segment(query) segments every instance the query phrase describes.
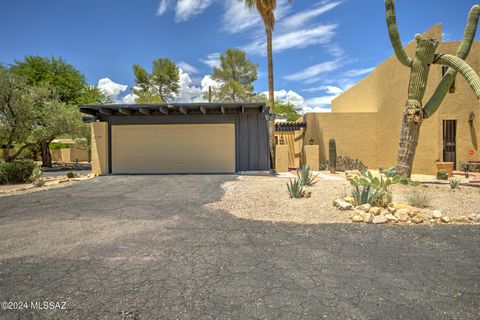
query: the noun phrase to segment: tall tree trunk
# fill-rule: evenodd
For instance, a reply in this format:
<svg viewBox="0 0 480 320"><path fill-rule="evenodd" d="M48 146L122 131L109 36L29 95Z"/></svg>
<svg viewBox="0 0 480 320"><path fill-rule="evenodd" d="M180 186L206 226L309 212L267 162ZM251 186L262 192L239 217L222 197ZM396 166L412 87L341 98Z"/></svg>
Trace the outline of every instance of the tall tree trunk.
<svg viewBox="0 0 480 320"><path fill-rule="evenodd" d="M41 142L40 145L42 161L42 167L52 167L52 162L51 155L49 147L49 142Z"/></svg>
<svg viewBox="0 0 480 320"><path fill-rule="evenodd" d="M275 104L274 89L274 85L273 62L272 35L272 28L266 28L267 44L268 68L268 78L269 94L270 114L275 112L274 102ZM272 117L269 122L269 142L271 158L271 166L275 171L275 123Z"/></svg>
<svg viewBox="0 0 480 320"><path fill-rule="evenodd" d="M408 107L405 107L402 123L399 148L397 157L396 170L398 174L405 174L409 177L411 176L413 164L416 148L418 144L419 137L421 124L421 121L415 121L407 115Z"/></svg>

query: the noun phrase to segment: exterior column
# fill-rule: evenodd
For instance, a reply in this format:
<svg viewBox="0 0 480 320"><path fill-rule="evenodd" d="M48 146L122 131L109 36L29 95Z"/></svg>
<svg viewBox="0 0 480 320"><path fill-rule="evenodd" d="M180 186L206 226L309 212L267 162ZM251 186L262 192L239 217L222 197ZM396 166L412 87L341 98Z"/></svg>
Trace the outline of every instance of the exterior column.
<svg viewBox="0 0 480 320"><path fill-rule="evenodd" d="M106 175L109 173L108 156L109 145L108 144L109 140L108 135L108 122L92 122L91 125L92 134L91 149L92 169L92 173L96 175Z"/></svg>

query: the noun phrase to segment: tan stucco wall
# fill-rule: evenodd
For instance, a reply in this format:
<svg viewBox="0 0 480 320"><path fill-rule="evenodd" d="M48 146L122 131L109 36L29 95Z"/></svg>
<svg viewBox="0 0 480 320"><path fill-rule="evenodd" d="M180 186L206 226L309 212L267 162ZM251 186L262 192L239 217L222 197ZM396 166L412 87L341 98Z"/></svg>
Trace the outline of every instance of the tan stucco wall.
<svg viewBox="0 0 480 320"><path fill-rule="evenodd" d="M92 132L92 145L91 149L92 167L92 173L100 175L108 174L108 123L104 122L94 122L91 124Z"/></svg>
<svg viewBox="0 0 480 320"><path fill-rule="evenodd" d="M328 160L328 143L331 138L336 139L337 151L337 155L348 156L362 160L368 167L374 167L378 164L377 153L377 139L378 135L377 122L377 113L307 113L303 118L307 123L307 127L305 135L304 142L307 143L313 138L314 144L319 145L320 153L319 157L320 162ZM361 133L356 131L361 129Z"/></svg>
<svg viewBox="0 0 480 320"><path fill-rule="evenodd" d="M328 152L328 138L335 138L337 142L337 154L342 155L349 155L360 159L371 168L391 166L395 164L400 134L403 107L407 98L409 75L410 70L399 63L395 57L391 56L377 67L372 73L338 97L332 103L332 113L320 114L309 113L303 117L307 122L307 133L321 141L320 145ZM437 113L423 122L413 168L414 173L435 173L434 159L443 159L443 147L442 120L457 120L457 164L471 159L467 153L472 147L478 151L478 142L480 138L480 104L466 81L460 74L456 76L456 92L448 94ZM435 65L430 69L429 80L424 100L425 104L436 88L442 76L442 66ZM480 42L476 41L473 45L467 62L480 74ZM460 42L441 42L437 52L455 54ZM423 36L441 39L442 29L441 25L436 25L426 32ZM412 40L404 49L410 57L414 55L415 44ZM473 128L468 124L468 116L471 111L475 112L476 118ZM321 151L321 160L325 159L325 154ZM480 160L478 153L473 160ZM364 113L371 116L362 117ZM311 138L306 136L305 141Z"/></svg>
<svg viewBox="0 0 480 320"><path fill-rule="evenodd" d="M57 149L51 150L52 160L52 161L57 162L61 162L65 163L72 162L76 162L77 160L80 162L88 161L88 151L83 149L78 149L69 148L65 149Z"/></svg>

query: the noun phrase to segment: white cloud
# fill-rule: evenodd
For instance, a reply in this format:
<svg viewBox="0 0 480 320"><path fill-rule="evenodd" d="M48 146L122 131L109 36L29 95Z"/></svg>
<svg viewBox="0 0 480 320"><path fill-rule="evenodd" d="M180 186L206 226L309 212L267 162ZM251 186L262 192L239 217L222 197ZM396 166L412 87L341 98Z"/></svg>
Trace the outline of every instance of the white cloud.
<svg viewBox="0 0 480 320"><path fill-rule="evenodd" d="M174 10L175 10L175 22L181 22L189 20L193 16L200 14L213 4L215 0L177 0ZM171 0L161 0L161 1L157 10L157 15L163 15L167 9L172 8L175 1Z"/></svg>
<svg viewBox="0 0 480 320"><path fill-rule="evenodd" d="M323 44L327 44L334 37L336 29L338 25L334 24L330 24L326 25L319 25L315 27L303 29L277 34L273 39L273 51L277 53L286 50L294 48L304 48L312 45ZM262 55L266 55L266 41L263 35L259 39L255 40L243 48L246 52Z"/></svg>
<svg viewBox="0 0 480 320"><path fill-rule="evenodd" d="M332 60L328 61L322 63L311 66L299 72L285 76L284 79L291 81L303 81L317 77L319 75L336 70L342 66L338 60Z"/></svg>
<svg viewBox="0 0 480 320"><path fill-rule="evenodd" d="M326 85L325 86L321 86L304 89L301 91L307 92L326 91L327 94L336 94L338 95L344 92L344 90L336 86Z"/></svg>
<svg viewBox="0 0 480 320"><path fill-rule="evenodd" d="M103 78L98 81L97 87L103 92L109 96L115 101L118 101L119 95L124 92L125 92L128 87L128 85L124 85L113 82L111 79L107 78Z"/></svg>
<svg viewBox="0 0 480 320"><path fill-rule="evenodd" d="M125 95L121 100L122 103L129 104L135 104L138 97L138 96L132 93Z"/></svg>
<svg viewBox="0 0 480 320"><path fill-rule="evenodd" d="M220 83L212 79L210 75L207 75L202 78L200 86L195 86L192 81L188 73L184 72L180 67L180 89L178 94L176 98L175 97L175 102L182 102L186 103L191 102L207 102L207 98L204 98L204 93L208 91L210 85L213 88L220 86Z"/></svg>
<svg viewBox="0 0 480 320"><path fill-rule="evenodd" d="M357 69L353 69L346 72L344 74L345 77L358 77L372 72L375 68L376 67L370 67L372 68Z"/></svg>
<svg viewBox="0 0 480 320"><path fill-rule="evenodd" d="M251 28L256 25L261 25L261 20L259 15L255 8L250 9L246 7L244 1L232 0L226 0L225 11L223 15L221 20L222 24L222 30L231 33L238 33Z"/></svg>
<svg viewBox="0 0 480 320"><path fill-rule="evenodd" d="M201 85L202 89L203 92L207 92L209 89L209 87L215 88L219 88L221 85L221 83L217 81L212 79L210 75L206 75L201 81Z"/></svg>
<svg viewBox="0 0 480 320"><path fill-rule="evenodd" d="M290 16L286 18L282 21L282 27L289 29L301 27L308 22L322 14L331 10L338 6L342 2L337 1L335 2L328 3L323 2L315 8L299 12Z"/></svg>
<svg viewBox="0 0 480 320"><path fill-rule="evenodd" d="M180 62L176 65L184 71L190 74L194 74L198 73L198 69L195 67L183 61Z"/></svg>
<svg viewBox="0 0 480 320"><path fill-rule="evenodd" d="M339 95L342 91L340 88L325 86L323 90L326 91L326 95L310 98L306 98L296 92L292 90L281 90L275 91L275 99L284 102L292 103L294 105L302 109L302 113L309 112L329 112L331 107L331 101ZM268 92L262 92L263 95L268 96Z"/></svg>
<svg viewBox="0 0 480 320"><path fill-rule="evenodd" d="M206 58L202 59L199 59L200 61L211 68L220 66L220 53L210 53L212 54L208 54Z"/></svg>
<svg viewBox="0 0 480 320"><path fill-rule="evenodd" d="M159 5L159 6L157 10L157 15L159 16L163 15L166 11L169 5L170 1L168 0L162 0Z"/></svg>

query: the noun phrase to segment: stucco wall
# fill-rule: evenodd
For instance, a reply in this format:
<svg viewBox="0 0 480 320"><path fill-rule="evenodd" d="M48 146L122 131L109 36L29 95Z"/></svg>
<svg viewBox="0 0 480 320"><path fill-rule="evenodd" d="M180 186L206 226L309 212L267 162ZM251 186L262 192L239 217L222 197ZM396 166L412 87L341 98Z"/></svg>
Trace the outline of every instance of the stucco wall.
<svg viewBox="0 0 480 320"><path fill-rule="evenodd" d="M92 164L92 173L99 175L103 175L108 174L108 122L91 122L92 134L92 146L91 150Z"/></svg>
<svg viewBox="0 0 480 320"><path fill-rule="evenodd" d="M366 165L372 168L377 168L378 160L377 148L378 140L377 113L309 113L304 116L304 119L307 123L307 128L305 134L304 143L308 143L312 137L315 145L320 145L319 156L320 162L328 160L328 145L331 138L336 139L337 155L348 156L362 160Z"/></svg>
<svg viewBox="0 0 480 320"><path fill-rule="evenodd" d="M372 73L337 98L332 103L332 114L307 114L304 119L309 119L307 132L312 131L311 135L322 140L320 144L328 147L328 137L324 135L337 135L337 149L339 154L356 155L370 167L387 167L395 164L399 141L403 109L407 96L410 69L398 63L396 57L391 56L377 67ZM437 113L423 122L413 168L414 173L435 173L434 159L443 159L443 147L442 120L457 120L457 163L473 159L468 156L468 151L473 148L477 150L480 137L480 104L466 81L461 75L457 75L455 93L449 93ZM424 102L425 104L436 88L442 76L442 67L438 65L431 66ZM476 71L480 73L480 42L475 42L467 61ZM441 42L437 52L455 54L460 42ZM435 25L422 36L442 39L442 25ZM360 117L364 113L375 114L375 131L370 126L366 129L365 121L368 117ZM412 41L404 48L408 55L413 57L416 44ZM473 111L477 115L473 127L468 124L468 115ZM357 141L360 137L373 145L365 147L365 143L356 145L347 141ZM480 160L478 151L475 160ZM356 117L350 122L351 116ZM373 157L370 153L377 154Z"/></svg>

